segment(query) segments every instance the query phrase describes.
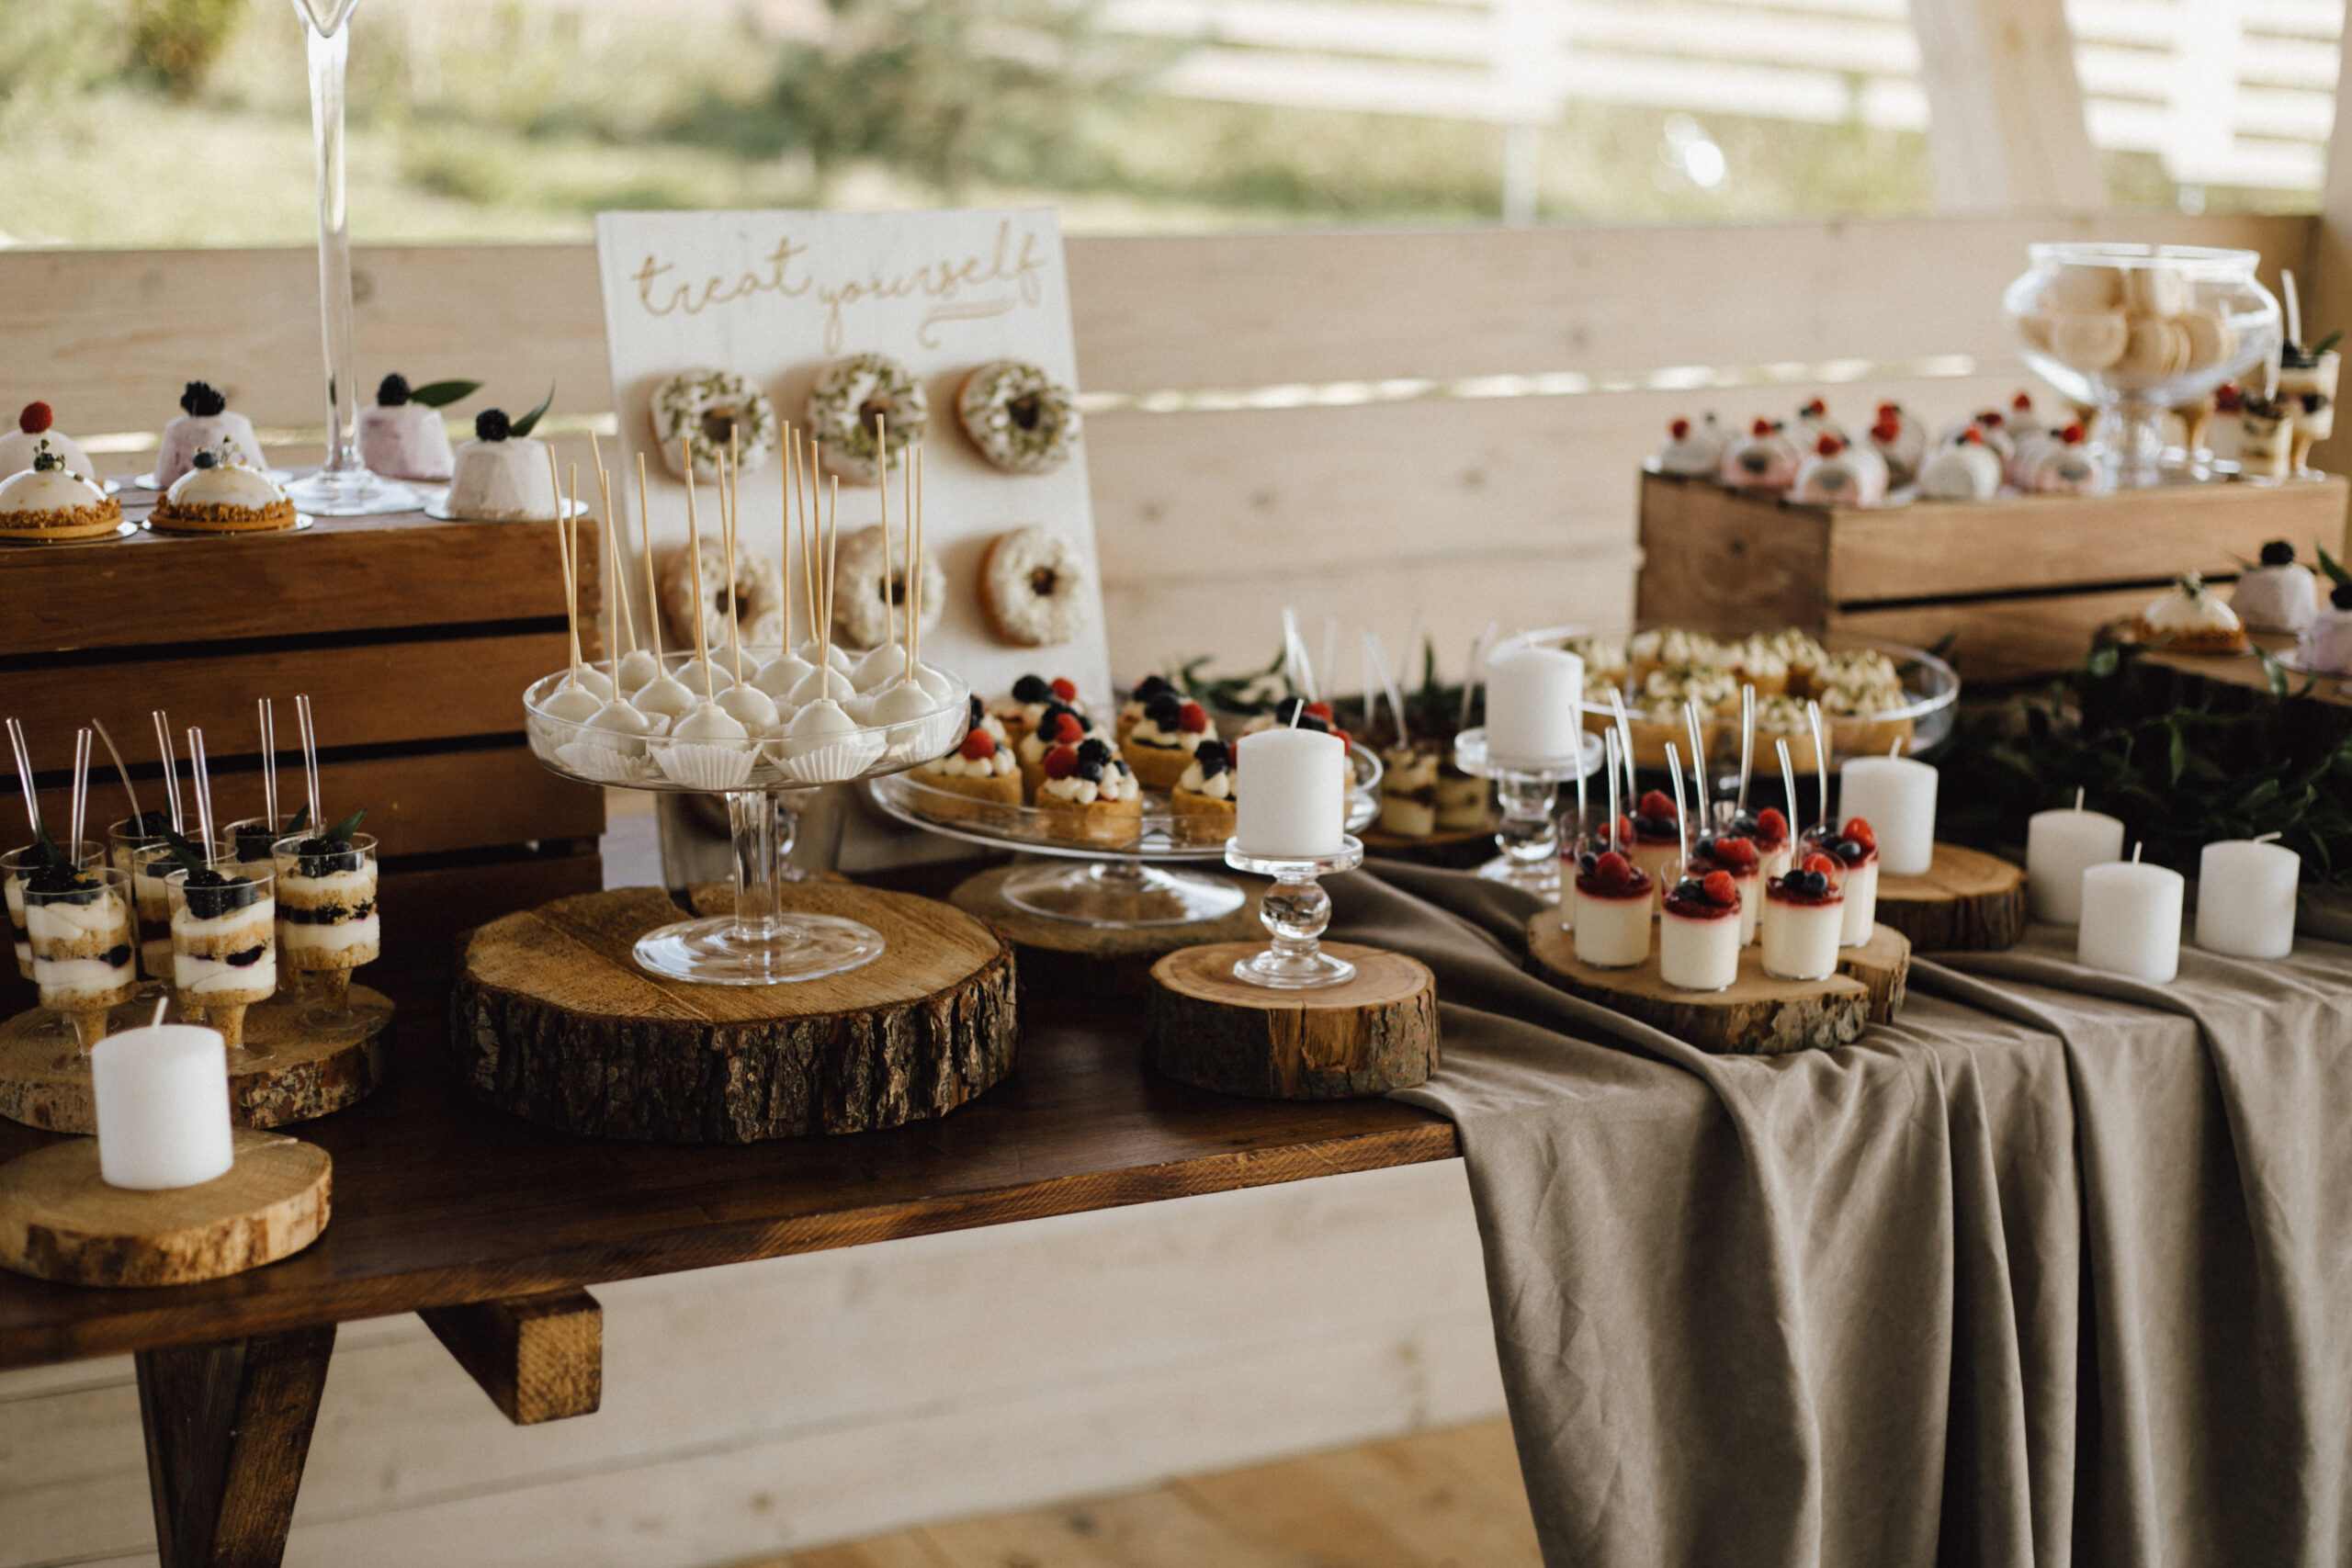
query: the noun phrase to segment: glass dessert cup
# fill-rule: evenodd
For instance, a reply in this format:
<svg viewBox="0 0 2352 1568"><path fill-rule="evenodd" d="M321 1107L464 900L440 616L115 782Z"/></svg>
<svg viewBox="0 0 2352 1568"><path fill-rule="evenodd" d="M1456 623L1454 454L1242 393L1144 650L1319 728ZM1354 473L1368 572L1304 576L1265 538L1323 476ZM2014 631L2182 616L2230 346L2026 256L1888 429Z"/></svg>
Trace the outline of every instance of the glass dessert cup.
<svg viewBox="0 0 2352 1568"><path fill-rule="evenodd" d="M1502 819L1495 837L1500 854L1477 869L1479 876L1521 888L1552 904L1562 901L1560 842L1555 807L1558 784L1599 773L1604 750L1599 736L1588 730L1581 735L1577 756L1532 762L1504 762L1490 756L1484 728L1460 731L1454 742L1453 762L1464 773L1495 782Z"/></svg>
<svg viewBox="0 0 2352 1568"><path fill-rule="evenodd" d="M133 1000L149 1004L170 988L172 971L168 933L169 904L164 879L175 863L164 837L147 832L132 819L125 818L107 828L108 863L130 874L140 932L139 963L142 982Z"/></svg>
<svg viewBox="0 0 2352 1568"><path fill-rule="evenodd" d="M45 863L39 846L28 845L0 853L0 895L4 895L12 934L17 972L27 982L34 981L33 955L26 923L23 876ZM42 1007L43 1019L32 1028L31 1038L62 1043L74 1039L73 1026L67 1018ZM74 860L77 867L97 863L103 849L94 840L83 840Z"/></svg>
<svg viewBox="0 0 2352 1568"><path fill-rule="evenodd" d="M378 841L364 831L325 852L304 852L304 846L316 842L306 834L290 835L274 845L276 956L278 966L315 981L321 999L297 1016L305 1029L332 1032L371 1027L384 1015L382 1008L352 1003L349 989L353 971L380 956L380 920L378 909Z"/></svg>
<svg viewBox="0 0 2352 1568"><path fill-rule="evenodd" d="M1273 877L1276 884L1261 897L1260 915L1272 940L1268 949L1235 963L1232 974L1240 981L1276 989L1309 989L1344 984L1356 976L1354 964L1321 951L1318 940L1330 920L1330 900L1317 880L1323 874L1354 869L1363 862L1363 845L1355 838L1343 836L1338 852L1325 856L1261 856L1241 850L1237 840L1227 842L1225 862L1238 871Z"/></svg>
<svg viewBox="0 0 2352 1568"><path fill-rule="evenodd" d="M1224 858L1232 818L1178 812L1170 793L1146 789L1132 835L1117 844L1078 839L1068 829L1069 814L1025 806L980 802L930 783L921 772L874 780L867 787L874 802L887 814L912 827L988 847L1023 852L1038 858L1012 871L999 891L1013 908L1042 918L1114 929L1197 923L1223 919L1243 907L1250 894L1230 878L1182 868L1183 863ZM1363 745L1350 745L1351 777L1344 822L1349 832L1360 831L1378 818L1380 760Z"/></svg>
<svg viewBox="0 0 2352 1568"><path fill-rule="evenodd" d="M2287 408L2292 424L2290 439L2290 471L2292 477L2305 479L2323 478L2322 472L2309 462L2312 446L2332 436L2340 367L2340 352L2331 349L2315 356L2301 354L2282 360L2278 383L2278 401Z"/></svg>
<svg viewBox="0 0 2352 1568"><path fill-rule="evenodd" d="M221 1032L232 1070L267 1060L271 1053L252 1051L244 1045L243 1026L247 1010L275 996L277 977L274 867L251 869L223 859L212 868L230 881L228 886L188 886L188 869L173 870L165 879L175 990L182 1011Z"/></svg>
<svg viewBox="0 0 2352 1568"><path fill-rule="evenodd" d="M2071 402L2100 411L2095 445L2120 487L2137 488L2195 478L2192 454L2169 471L2165 467L2164 419L2169 410L2203 401L2222 381L2238 380L2269 360L2280 344L2278 303L2256 278L2259 254L2251 251L2104 243L2030 244L2030 267L2004 291L2003 309L2026 364Z"/></svg>
<svg viewBox="0 0 2352 1568"><path fill-rule="evenodd" d="M289 836L299 836L294 825L298 813L279 813L277 817L256 816L231 822L220 828L216 869L249 876L263 874L276 874L276 844ZM277 997L288 999L311 998L310 973L281 968L278 977Z"/></svg>
<svg viewBox="0 0 2352 1568"><path fill-rule="evenodd" d="M952 675L933 712L890 726L860 726L814 745L784 738L748 738L739 742L675 745L664 733L628 734L553 716L546 705L567 682L568 671L536 681L524 694L529 743L541 763L561 775L596 785L678 794L717 794L727 798L733 842L734 912L666 925L639 940L633 956L649 972L696 984L758 986L813 979L860 967L884 953L884 937L861 921L783 908L777 887L797 877L786 863L797 839L799 801L810 788L894 773L945 755L961 743L969 719L969 688ZM665 672L674 675L692 660L674 653L665 658ZM609 660L595 667L610 675Z"/></svg>
<svg viewBox="0 0 2352 1568"><path fill-rule="evenodd" d="M108 1032L108 1011L130 999L137 983L137 928L129 874L93 860L75 872L75 886L45 890L36 871L22 886L33 979L42 1006L70 1021L75 1048L58 1061L60 1069L85 1063L90 1047Z"/></svg>

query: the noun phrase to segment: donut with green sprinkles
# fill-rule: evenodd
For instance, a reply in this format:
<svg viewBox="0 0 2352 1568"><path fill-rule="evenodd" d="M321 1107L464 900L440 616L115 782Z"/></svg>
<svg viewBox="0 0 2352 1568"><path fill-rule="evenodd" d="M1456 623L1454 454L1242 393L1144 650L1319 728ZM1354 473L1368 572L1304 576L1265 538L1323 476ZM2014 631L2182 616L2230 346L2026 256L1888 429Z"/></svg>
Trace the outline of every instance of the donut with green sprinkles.
<svg viewBox="0 0 2352 1568"><path fill-rule="evenodd" d="M887 461L894 464L909 446L924 439L928 417L927 398L921 382L899 362L881 354L865 353L832 360L818 373L809 398L808 424L827 467L844 479L859 483L877 483Z"/></svg>
<svg viewBox="0 0 2352 1568"><path fill-rule="evenodd" d="M999 469L1016 474L1041 474L1059 468L1068 460L1080 435L1080 418L1073 392L1035 365L1001 359L979 367L966 378L958 392L956 411L960 425L979 453Z"/></svg>

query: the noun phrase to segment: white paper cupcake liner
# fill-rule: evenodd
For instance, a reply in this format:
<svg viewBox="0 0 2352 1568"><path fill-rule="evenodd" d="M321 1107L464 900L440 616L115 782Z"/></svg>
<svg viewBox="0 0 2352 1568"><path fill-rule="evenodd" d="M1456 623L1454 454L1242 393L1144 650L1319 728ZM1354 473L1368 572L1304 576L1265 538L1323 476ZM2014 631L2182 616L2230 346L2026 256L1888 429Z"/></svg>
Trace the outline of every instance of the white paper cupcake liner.
<svg viewBox="0 0 2352 1568"><path fill-rule="evenodd" d="M673 743L655 751L654 759L662 774L674 783L689 788L709 791L723 791L741 788L751 778L754 761L752 750L692 743Z"/></svg>
<svg viewBox="0 0 2352 1568"><path fill-rule="evenodd" d="M956 741L965 723L966 712L951 706L921 719L910 721L888 731L888 758L896 763L912 764L929 761L945 753Z"/></svg>
<svg viewBox="0 0 2352 1568"><path fill-rule="evenodd" d="M625 784L642 781L652 776L652 765L642 757L632 757L612 747L585 741L576 741L555 749L554 758L569 771L583 778L605 784Z"/></svg>
<svg viewBox="0 0 2352 1568"><path fill-rule="evenodd" d="M790 740L770 743L784 777L796 784L815 784L842 782L856 778L881 757L885 744L880 733L866 731L846 736L798 755L789 754Z"/></svg>

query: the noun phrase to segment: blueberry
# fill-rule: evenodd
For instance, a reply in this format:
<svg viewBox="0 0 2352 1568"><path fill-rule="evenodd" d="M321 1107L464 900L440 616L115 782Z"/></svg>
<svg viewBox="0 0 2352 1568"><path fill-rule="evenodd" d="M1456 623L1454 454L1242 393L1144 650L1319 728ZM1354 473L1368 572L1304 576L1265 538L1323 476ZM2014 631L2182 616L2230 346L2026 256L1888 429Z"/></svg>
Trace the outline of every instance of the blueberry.
<svg viewBox="0 0 2352 1568"><path fill-rule="evenodd" d="M1589 874L1597 872L1599 853L1588 849L1580 854L1577 862L1580 874Z"/></svg>
<svg viewBox="0 0 2352 1568"><path fill-rule="evenodd" d="M985 707L980 698L976 695L969 698L969 727L975 728L981 728L987 716Z"/></svg>
<svg viewBox="0 0 2352 1568"><path fill-rule="evenodd" d="M1102 759L1090 759L1081 754L1081 758L1073 770L1075 776L1099 784L1103 776L1106 761Z"/></svg>
<svg viewBox="0 0 2352 1568"><path fill-rule="evenodd" d="M1013 685L1012 694L1016 701L1024 704L1050 703L1054 698L1049 682L1040 676L1031 674L1021 677Z"/></svg>
<svg viewBox="0 0 2352 1568"><path fill-rule="evenodd" d="M1172 692L1163 691L1148 699L1146 705L1145 716L1148 721L1164 730L1173 730L1180 723L1182 701Z"/></svg>
<svg viewBox="0 0 2352 1568"><path fill-rule="evenodd" d="M1863 845L1855 840L1842 839L1835 844L1834 852L1838 858L1850 864L1860 863L1864 859L1867 852Z"/></svg>
<svg viewBox="0 0 2352 1568"><path fill-rule="evenodd" d="M210 469L218 466L218 458L215 454L207 449L200 449L192 456L191 466L198 469Z"/></svg>
<svg viewBox="0 0 2352 1568"><path fill-rule="evenodd" d="M110 967L120 967L130 964L133 950L127 944L119 944L101 954L101 961Z"/></svg>
<svg viewBox="0 0 2352 1568"><path fill-rule="evenodd" d="M223 961L232 967L248 967L259 962L266 951L262 945L255 946L227 955Z"/></svg>
<svg viewBox="0 0 2352 1568"><path fill-rule="evenodd" d="M1706 902L1703 884L1696 879L1685 878L1676 884L1671 897L1686 902Z"/></svg>
<svg viewBox="0 0 2352 1568"><path fill-rule="evenodd" d="M1636 817L1634 820L1635 830L1645 837L1659 839L1674 837L1678 831L1678 824L1672 817Z"/></svg>
<svg viewBox="0 0 2352 1568"><path fill-rule="evenodd" d="M1828 879L1826 874L1816 871L1808 871L1800 874L1804 880L1805 893L1810 897L1825 897L1828 889Z"/></svg>

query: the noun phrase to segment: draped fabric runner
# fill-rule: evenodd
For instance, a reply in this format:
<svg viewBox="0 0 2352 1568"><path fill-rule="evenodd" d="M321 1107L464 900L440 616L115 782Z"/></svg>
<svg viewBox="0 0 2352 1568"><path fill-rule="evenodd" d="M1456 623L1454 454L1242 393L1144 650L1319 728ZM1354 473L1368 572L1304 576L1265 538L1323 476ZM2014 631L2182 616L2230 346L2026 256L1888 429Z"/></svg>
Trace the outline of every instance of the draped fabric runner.
<svg viewBox="0 0 2352 1568"><path fill-rule="evenodd" d="M1452 1118L1464 1147L1514 1430L1546 1562L1559 1568L1900 1568L1915 1564L2311 1564L2352 1562L2352 948L2305 938L2282 964L2245 964L2185 949L2180 980L2155 988L2079 969L2070 931L2039 930L2011 953L1915 962L1905 1015L1847 1049L1764 1058L1709 1056L1521 972L1527 897L1464 874L1383 863L1332 882L1335 937L1413 953L1438 975L1446 1061L1430 1084L1400 1096Z"/></svg>

